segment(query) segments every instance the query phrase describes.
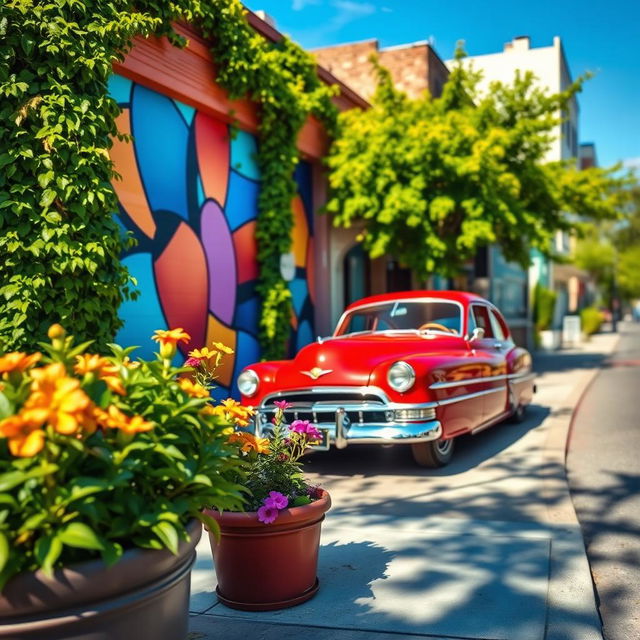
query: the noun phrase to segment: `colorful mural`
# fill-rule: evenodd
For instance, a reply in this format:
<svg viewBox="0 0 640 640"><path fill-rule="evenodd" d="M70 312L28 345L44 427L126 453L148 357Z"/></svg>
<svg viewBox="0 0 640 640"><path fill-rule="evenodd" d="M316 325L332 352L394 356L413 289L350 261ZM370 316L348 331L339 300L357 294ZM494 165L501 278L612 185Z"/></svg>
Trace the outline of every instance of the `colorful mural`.
<svg viewBox="0 0 640 640"><path fill-rule="evenodd" d="M254 234L261 174L255 160L256 138L241 130L233 134L225 123L116 74L110 78L109 91L123 110L118 119L119 132L133 135L133 143L115 141L111 156L122 179L114 181L120 209L119 221L124 231L132 232L138 243L122 259L137 282L140 298L123 303L120 313L125 325L116 338L121 344L140 345L139 355L149 357L155 348L149 337L154 329L183 327L193 339L183 352L219 341L234 349L235 355L226 359L214 396L236 395L235 380L241 368L261 357L257 338L260 303L255 290L258 269ZM292 204L294 220L292 243L296 274L289 284L293 299L292 330L290 344L292 353L313 339L313 236L311 166L301 161L295 175L299 190Z"/></svg>

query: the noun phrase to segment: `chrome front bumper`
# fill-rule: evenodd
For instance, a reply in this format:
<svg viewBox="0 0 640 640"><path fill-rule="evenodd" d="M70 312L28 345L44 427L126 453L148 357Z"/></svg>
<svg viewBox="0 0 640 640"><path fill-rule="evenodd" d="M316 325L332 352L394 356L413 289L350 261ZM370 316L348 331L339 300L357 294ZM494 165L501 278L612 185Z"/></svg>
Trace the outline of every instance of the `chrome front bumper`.
<svg viewBox="0 0 640 640"><path fill-rule="evenodd" d="M333 392L344 391L344 388L322 388L314 390L309 389L279 393L267 397L257 409L255 424L255 433L261 435L269 431L269 422L274 414L273 400L282 399L291 400L291 406L285 412L285 419L289 424L296 419L308 419L326 434L326 442L322 445L313 448L327 450L332 444L340 450L350 444L409 444L436 440L443 434L440 422L435 419L435 408L438 403L410 404L391 403L383 391L374 387L364 387L359 390L363 399L348 398L342 402L338 399L307 401L297 401L297 396L312 393L320 398ZM407 410L421 410L430 417L423 419L414 419L400 421L393 419L398 413Z"/></svg>

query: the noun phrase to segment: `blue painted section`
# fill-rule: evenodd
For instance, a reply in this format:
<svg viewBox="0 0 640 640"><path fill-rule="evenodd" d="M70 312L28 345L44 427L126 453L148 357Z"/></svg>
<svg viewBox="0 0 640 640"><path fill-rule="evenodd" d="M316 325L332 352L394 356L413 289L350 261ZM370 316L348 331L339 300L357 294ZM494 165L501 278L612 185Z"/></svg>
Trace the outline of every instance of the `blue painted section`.
<svg viewBox="0 0 640 640"><path fill-rule="evenodd" d="M237 305L235 313L234 323L234 327L252 334L257 335L259 322L260 306L260 301L257 295L242 303Z"/></svg>
<svg viewBox="0 0 640 640"><path fill-rule="evenodd" d="M229 183L225 211L230 229L234 231L247 222L257 217L258 206L259 184L242 176L232 169L229 176Z"/></svg>
<svg viewBox="0 0 640 640"><path fill-rule="evenodd" d="M301 312L308 295L308 286L306 280L299 278L297 278L288 283L292 296L292 301L296 316L300 317Z"/></svg>
<svg viewBox="0 0 640 640"><path fill-rule="evenodd" d="M311 324L306 320L300 324L298 330L296 340L296 347L298 351L303 347L310 343L314 340L314 336L312 330Z"/></svg>
<svg viewBox="0 0 640 640"><path fill-rule="evenodd" d="M260 180L260 171L256 161L257 149L257 144L254 136L244 131L238 131L236 135L231 140L231 168L243 176L255 180Z"/></svg>
<svg viewBox="0 0 640 640"><path fill-rule="evenodd" d="M182 117L175 107L171 99L139 85L134 85L131 111L132 131L139 168L151 209L172 211L185 220L188 220L187 177L188 129Z"/></svg>
<svg viewBox="0 0 640 640"><path fill-rule="evenodd" d="M156 329L168 329L156 290L153 268L152 257L147 253L137 253L124 258L122 262L137 281L137 288L141 294L136 301L126 300L120 305L119 314L125 323L116 336L116 343L126 346L137 346L142 347L133 352L132 357L141 357L145 359L155 359L154 353L157 349L157 344L150 339Z"/></svg>
<svg viewBox="0 0 640 640"><path fill-rule="evenodd" d="M313 197L312 184L312 166L310 163L300 160L296 168L294 174L294 178L298 186L298 191L302 199L309 230L311 235L313 235L314 223Z"/></svg>
<svg viewBox="0 0 640 640"><path fill-rule="evenodd" d="M256 339L252 336L242 331L238 331L237 335L236 352L236 358L232 383L232 393L235 398L239 397L236 385L237 377L243 368L260 360L260 348Z"/></svg>
<svg viewBox="0 0 640 640"><path fill-rule="evenodd" d="M121 76L113 74L108 78L108 93L116 102L122 106L129 105L131 94L132 81Z"/></svg>
<svg viewBox="0 0 640 640"><path fill-rule="evenodd" d="M190 127L193 121L196 112L194 108L184 104L178 101L174 101L174 103L181 113L188 127Z"/></svg>
<svg viewBox="0 0 640 640"><path fill-rule="evenodd" d="M201 178L199 174L198 173L197 180L197 188L198 206L201 208L206 198L203 187Z"/></svg>

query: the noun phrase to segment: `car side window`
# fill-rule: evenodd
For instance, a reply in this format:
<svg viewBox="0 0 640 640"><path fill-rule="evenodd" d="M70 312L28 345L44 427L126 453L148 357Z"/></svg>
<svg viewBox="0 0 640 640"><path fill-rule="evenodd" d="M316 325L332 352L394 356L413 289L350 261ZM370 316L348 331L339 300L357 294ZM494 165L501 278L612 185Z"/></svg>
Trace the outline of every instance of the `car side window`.
<svg viewBox="0 0 640 640"><path fill-rule="evenodd" d="M491 323L494 335L496 339L501 341L506 339L506 336L503 330L503 328L499 320L493 310L489 310Z"/></svg>
<svg viewBox="0 0 640 640"><path fill-rule="evenodd" d="M483 329L485 338L495 338L491 323L488 306L480 305L473 305L472 310L475 323L476 326Z"/></svg>
<svg viewBox="0 0 640 640"><path fill-rule="evenodd" d="M470 338L472 334L477 325L476 325L473 313L472 308L469 308L468 314L468 318L467 323L468 321L467 334Z"/></svg>
<svg viewBox="0 0 640 640"><path fill-rule="evenodd" d="M491 310L492 321L498 329L496 335L500 335L499 339L505 341L513 343L508 327L504 319L500 314L493 310Z"/></svg>

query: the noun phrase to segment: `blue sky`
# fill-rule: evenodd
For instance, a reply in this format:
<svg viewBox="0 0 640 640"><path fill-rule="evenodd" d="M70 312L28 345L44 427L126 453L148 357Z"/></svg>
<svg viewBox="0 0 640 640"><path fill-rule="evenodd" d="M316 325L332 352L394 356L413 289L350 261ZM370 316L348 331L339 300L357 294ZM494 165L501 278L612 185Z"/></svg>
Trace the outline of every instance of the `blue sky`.
<svg viewBox="0 0 640 640"><path fill-rule="evenodd" d="M589 70L597 74L586 85L580 97L580 142L595 142L600 166L607 166L621 160L640 166L640 1L632 0L539 0L535 3L508 0L459 0L452 2L425 0L251 0L245 3L252 10L263 9L275 19L277 28L308 49L377 37L383 47L432 38L436 50L443 60L452 57L457 40L464 39L468 54L475 55L499 52L514 36L529 35L533 47L550 46L554 35L561 36L573 78Z"/></svg>

